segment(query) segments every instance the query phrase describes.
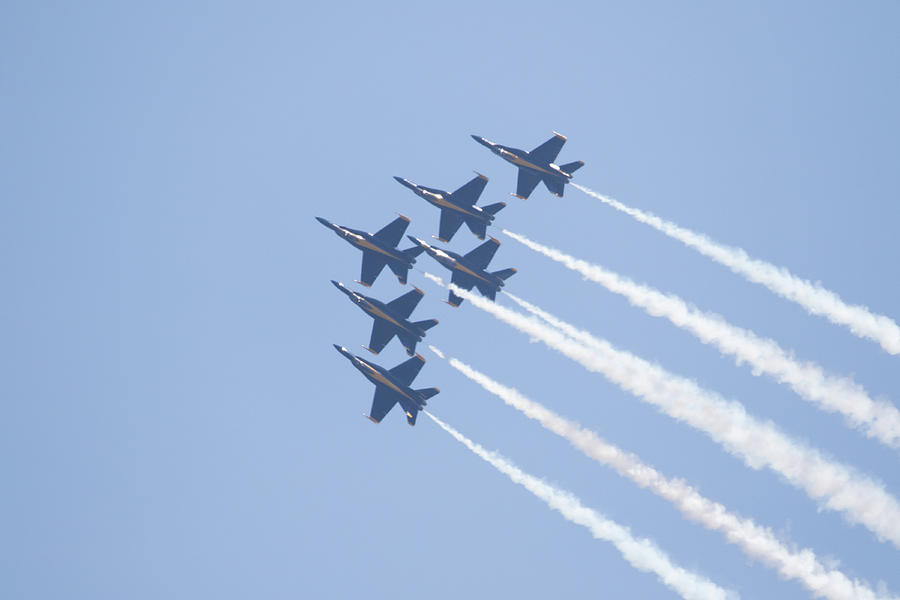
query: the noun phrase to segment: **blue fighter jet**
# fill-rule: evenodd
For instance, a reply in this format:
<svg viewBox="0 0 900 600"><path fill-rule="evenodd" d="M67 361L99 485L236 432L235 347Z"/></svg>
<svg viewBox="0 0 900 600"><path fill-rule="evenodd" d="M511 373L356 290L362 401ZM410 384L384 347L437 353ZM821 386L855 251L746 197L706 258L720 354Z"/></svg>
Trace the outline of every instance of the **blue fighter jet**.
<svg viewBox="0 0 900 600"><path fill-rule="evenodd" d="M559 197L563 196L565 184L571 180L574 172L584 165L583 161L577 161L558 166L554 163L567 138L555 131L553 137L529 152L519 149L495 143L479 136L473 135L471 137L505 160L513 164L519 168L517 187L517 192L512 195L526 200L539 182L543 181L550 192Z"/></svg>
<svg viewBox="0 0 900 600"><path fill-rule="evenodd" d="M425 293L416 288L386 304L376 299L352 291L339 282L332 280L333 285L348 296L351 301L374 319L369 346L364 348L377 355L391 340L396 335L405 348L409 356L414 356L416 344L424 338L426 331L438 323L437 319L431 319L414 322L410 322L408 318Z"/></svg>
<svg viewBox="0 0 900 600"><path fill-rule="evenodd" d="M396 177L393 178L433 205L441 209L438 240L449 243L464 221L472 232L480 239L485 239L487 226L494 220L494 215L502 209L507 203L501 202L482 207L476 206L476 202L482 193L488 180L484 175L479 175L452 193L442 190L418 185L404 178Z"/></svg>
<svg viewBox="0 0 900 600"><path fill-rule="evenodd" d="M389 370L352 354L345 348L335 344L334 347L374 384L376 388L370 413L367 418L378 424L398 401L406 415L409 425L414 427L418 412L426 406L427 400L440 392L438 388L411 389L410 385L425 363L425 359L419 355L413 357Z"/></svg>
<svg viewBox="0 0 900 600"><path fill-rule="evenodd" d="M464 255L434 247L412 236L406 236L414 243L424 250L440 264L452 272L451 283L468 291L476 287L482 295L494 301L497 291L505 285L505 280L517 272L513 267L493 272L485 271L501 242L492 237L486 242ZM464 299L450 291L447 303L457 308Z"/></svg>
<svg viewBox="0 0 900 600"><path fill-rule="evenodd" d="M416 246L400 251L397 247L410 222L406 216L400 216L374 234L334 224L321 217L315 217L319 222L331 229L340 237L363 252L360 284L369 288L387 264L402 284L406 284L408 272L415 262L415 257L421 253L422 249Z"/></svg>

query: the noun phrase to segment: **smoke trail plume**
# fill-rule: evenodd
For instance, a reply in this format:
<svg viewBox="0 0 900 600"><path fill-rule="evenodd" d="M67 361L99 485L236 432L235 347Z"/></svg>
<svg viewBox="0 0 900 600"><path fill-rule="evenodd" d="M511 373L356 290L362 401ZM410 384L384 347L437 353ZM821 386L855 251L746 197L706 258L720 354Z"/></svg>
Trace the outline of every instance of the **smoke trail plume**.
<svg viewBox="0 0 900 600"><path fill-rule="evenodd" d="M864 525L881 540L887 539L900 548L900 503L878 482L845 465L825 457L818 451L788 436L770 422L762 422L748 414L740 403L726 399L662 368L627 352L616 349L610 344L542 312L548 319L554 319L560 329L487 300L451 284L447 285L438 277L426 272L426 278L449 288L472 304L575 361L591 371L600 373L623 389L653 405L666 414L703 432L752 469L769 468L827 508L842 513L848 521Z"/></svg>
<svg viewBox="0 0 900 600"><path fill-rule="evenodd" d="M605 518L595 511L586 507L574 495L556 488L537 478L526 473L498 454L486 450L428 412L423 412L453 437L482 459L545 502L569 521L589 529L594 538L611 542L630 565L639 570L656 574L662 583L686 599L702 599L717 600L737 597L736 593L725 590L703 576L673 564L667 555L650 540L635 538L627 528Z"/></svg>
<svg viewBox="0 0 900 600"><path fill-rule="evenodd" d="M729 542L737 545L748 555L777 570L782 577L797 580L816 596L833 600L865 599L870 600L885 600L892 597L886 592L878 593L863 582L850 579L840 571L826 568L811 549L796 550L781 542L770 529L730 512L726 507L703 496L694 488L679 479L668 479L634 454L625 451L605 441L594 432L573 421L563 418L540 404L527 398L515 389L503 385L455 358L447 358L434 346L428 347L464 375L550 431L564 438L590 458L613 469L619 474L673 504L687 518L700 524L708 529L721 532Z"/></svg>
<svg viewBox="0 0 900 600"><path fill-rule="evenodd" d="M873 313L865 306L847 304L836 294L818 284L795 276L786 269L761 260L751 258L743 249L727 246L647 212L627 206L618 201L573 183L573 187L652 227L694 249L751 281L763 285L778 295L798 303L812 314L823 316L832 322L846 326L857 336L873 340L880 344L884 350L893 355L900 354L900 326L889 317Z"/></svg>
<svg viewBox="0 0 900 600"><path fill-rule="evenodd" d="M842 413L852 426L892 448L900 448L900 412L891 403L872 400L861 386L848 378L829 375L816 363L798 361L771 339L763 339L748 330L731 325L718 315L701 311L675 295L662 293L650 287L636 283L598 265L577 259L558 250L532 241L524 236L504 229L503 234L581 274L586 278L602 285L610 291L626 297L632 304L643 308L651 315L665 317L677 326L692 333L705 344L713 344L724 354L732 355L738 364L745 362L751 366L755 374L764 373L789 386L799 395L826 411Z"/></svg>

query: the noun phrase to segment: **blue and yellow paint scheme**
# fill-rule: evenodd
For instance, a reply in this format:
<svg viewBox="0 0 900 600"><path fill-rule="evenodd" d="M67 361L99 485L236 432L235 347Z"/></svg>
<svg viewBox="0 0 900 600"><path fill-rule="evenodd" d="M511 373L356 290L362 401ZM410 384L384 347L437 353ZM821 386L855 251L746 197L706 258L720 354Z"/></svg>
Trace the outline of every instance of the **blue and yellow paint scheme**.
<svg viewBox="0 0 900 600"><path fill-rule="evenodd" d="M486 229L491 223L496 215L507 203L501 202L481 207L476 204L488 181L487 177L476 172L477 176L450 194L440 189L418 185L404 178L394 176L394 179L440 210L439 234L436 239L445 243L450 241L463 223L480 239L484 240L486 236Z"/></svg>
<svg viewBox="0 0 900 600"><path fill-rule="evenodd" d="M353 354L347 348L334 344L335 349L351 362L376 388L370 413L364 416L378 424L398 402L401 406L411 427L415 424L418 412L426 406L427 400L440 392L438 388L411 389L410 385L420 371L425 362L424 358L419 355L413 357L389 370Z"/></svg>
<svg viewBox="0 0 900 600"><path fill-rule="evenodd" d="M334 286L348 296L351 302L374 319L369 345L364 348L377 356L395 335L400 340L409 356L415 356L416 344L424 338L427 330L433 327L439 322L435 319L431 319L414 322L409 321L409 317L425 293L416 288L388 303L384 303L374 298L353 291L339 282L332 280Z"/></svg>
<svg viewBox="0 0 900 600"><path fill-rule="evenodd" d="M567 138L561 134L554 132L554 136L529 152L524 150L496 143L476 135L470 136L508 162L518 167L517 191L512 195L522 199L527 199L536 186L542 181L551 193L559 197L563 197L565 184L570 182L575 171L584 165L583 161L577 161L561 165L556 165L555 161Z"/></svg>
<svg viewBox="0 0 900 600"><path fill-rule="evenodd" d="M397 248L409 224L410 219L402 215L375 233L371 233L334 224L321 217L315 217L319 222L333 231L341 238L362 251L363 257L359 283L367 287L372 285L385 266L388 266L402 284L406 284L409 270L422 250L416 246L403 250Z"/></svg>
<svg viewBox="0 0 900 600"><path fill-rule="evenodd" d="M505 285L505 280L517 272L513 267L492 272L485 271L500 245L499 241L492 237L487 241L464 255L432 246L421 240L412 236L407 236L412 242L420 247L440 264L451 271L451 283L468 291L475 287L485 297L494 300L498 291ZM456 308L462 303L463 299L451 291L447 303Z"/></svg>

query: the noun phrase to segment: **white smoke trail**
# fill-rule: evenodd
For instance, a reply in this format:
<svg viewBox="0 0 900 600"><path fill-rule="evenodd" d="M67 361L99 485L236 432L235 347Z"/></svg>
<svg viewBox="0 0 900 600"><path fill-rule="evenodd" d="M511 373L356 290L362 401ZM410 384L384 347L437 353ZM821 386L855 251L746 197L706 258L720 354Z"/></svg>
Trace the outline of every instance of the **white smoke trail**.
<svg viewBox="0 0 900 600"><path fill-rule="evenodd" d="M569 521L589 529L594 538L611 542L630 565L639 570L656 574L662 583L686 599L717 599L737 598L736 593L725 590L703 576L673 564L667 555L650 540L635 538L628 529L602 516L595 511L585 506L574 496L524 472L499 454L488 451L478 444L470 440L430 413L423 411L443 429L474 453L511 479L545 502Z"/></svg>
<svg viewBox="0 0 900 600"><path fill-rule="evenodd" d="M718 315L701 311L675 295L663 293L605 269L601 266L577 259L558 250L535 242L521 235L504 229L503 234L581 274L586 278L602 285L610 291L624 296L633 304L643 308L652 316L664 316L674 324L692 333L704 343L713 344L723 353L732 355L738 364L745 362L751 365L755 374L764 373L789 386L799 395L825 410L843 414L851 425L892 448L900 448L900 412L891 403L872 400L861 386L848 378L829 375L816 363L798 361L771 339L763 339L748 330L731 325Z"/></svg>
<svg viewBox="0 0 900 600"><path fill-rule="evenodd" d="M751 258L743 249L727 246L647 212L627 206L618 201L573 183L573 187L591 196L677 240L750 280L763 285L776 294L799 304L812 314L823 316L832 322L846 326L857 336L873 340L880 344L884 350L893 355L900 354L900 326L888 316L873 313L865 306L847 304L836 294L818 284L795 276L786 269L758 259Z"/></svg>
<svg viewBox="0 0 900 600"><path fill-rule="evenodd" d="M603 440L594 432L573 421L564 418L538 403L527 398L515 389L503 385L455 358L447 359L451 366L528 417L535 420L548 430L564 438L590 458L612 468L618 473L675 505L685 517L726 536L728 541L737 545L748 555L777 570L784 578L797 580L816 596L836 600L866 599L879 600L891 598L888 592L877 593L864 582L850 579L840 571L826 568L811 549L796 550L781 542L771 530L730 512L726 507L703 496L694 488L679 479L668 479L634 454L625 451ZM436 347L428 347L441 358L447 358Z"/></svg>
<svg viewBox="0 0 900 600"><path fill-rule="evenodd" d="M569 325L542 311L546 319L556 319L553 327L449 284L445 284L439 277L426 273L427 278L450 289L473 305L540 341L590 370L601 373L611 381L670 416L701 430L752 469L769 468L827 508L842 513L848 521L864 525L881 540L887 539L900 548L900 504L880 483L836 461L826 458L818 451L790 437L770 422L762 422L748 414L740 403L726 399L662 368Z"/></svg>

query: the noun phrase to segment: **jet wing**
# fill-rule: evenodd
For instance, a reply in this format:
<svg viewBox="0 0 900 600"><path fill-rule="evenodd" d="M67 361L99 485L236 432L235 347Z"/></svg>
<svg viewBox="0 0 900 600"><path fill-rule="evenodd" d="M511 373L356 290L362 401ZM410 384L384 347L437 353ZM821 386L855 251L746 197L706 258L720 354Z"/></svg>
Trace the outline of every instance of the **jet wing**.
<svg viewBox="0 0 900 600"><path fill-rule="evenodd" d="M535 161L549 163L551 163L555 161L567 138L557 133L553 137L529 152L529 156Z"/></svg>
<svg viewBox="0 0 900 600"><path fill-rule="evenodd" d="M368 348L375 354L379 354L395 335L396 330L384 320L376 318L373 327Z"/></svg>
<svg viewBox="0 0 900 600"><path fill-rule="evenodd" d="M541 177L535 173L523 168L519 169L517 184L517 191L516 195L526 200L541 180Z"/></svg>
<svg viewBox="0 0 900 600"><path fill-rule="evenodd" d="M406 230L410 220L406 217L401 216L396 219L375 233L374 237L393 248L397 246Z"/></svg>
<svg viewBox="0 0 900 600"><path fill-rule="evenodd" d="M408 319L411 314L423 296L423 292L417 289L413 290L395 299L387 304L387 308L404 319Z"/></svg>
<svg viewBox="0 0 900 600"><path fill-rule="evenodd" d="M361 276L360 283L367 286L371 286L386 264L386 260L373 252L364 250L361 269Z"/></svg>
<svg viewBox="0 0 900 600"><path fill-rule="evenodd" d="M396 392L386 387L380 385L376 387L369 418L378 423L388 414L393 407L400 399L400 395Z"/></svg>
<svg viewBox="0 0 900 600"><path fill-rule="evenodd" d="M446 242L450 241L455 234L459 229L463 222L463 218L459 213L455 212L451 209L442 209L440 214L439 237L441 240Z"/></svg>
<svg viewBox="0 0 900 600"><path fill-rule="evenodd" d="M477 201L482 193L487 183L487 178L480 174L468 182L452 193L450 197L451 201L458 205L468 207L474 205Z"/></svg>
<svg viewBox="0 0 900 600"><path fill-rule="evenodd" d="M500 244L500 242L491 238L465 255L464 256L465 261L471 266L477 269L484 270L491 261L496 251Z"/></svg>
<svg viewBox="0 0 900 600"><path fill-rule="evenodd" d="M409 386L419 373L426 360L417 355L389 370L389 373L397 379L402 385Z"/></svg>

